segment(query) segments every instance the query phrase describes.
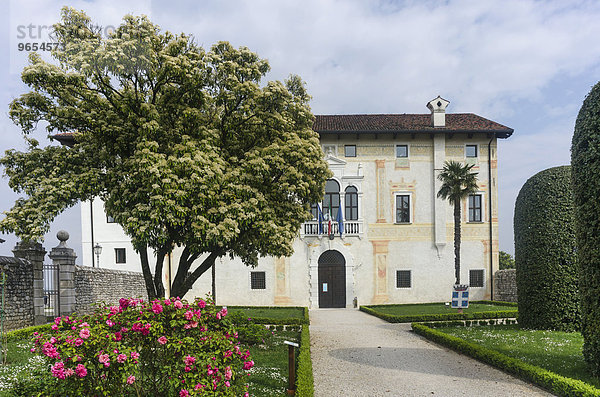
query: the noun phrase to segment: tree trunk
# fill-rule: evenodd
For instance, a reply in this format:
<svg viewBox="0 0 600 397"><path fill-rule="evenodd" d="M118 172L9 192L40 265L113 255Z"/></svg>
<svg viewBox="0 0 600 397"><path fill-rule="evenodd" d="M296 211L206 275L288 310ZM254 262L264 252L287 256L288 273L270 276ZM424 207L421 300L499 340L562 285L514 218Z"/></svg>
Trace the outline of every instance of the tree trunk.
<svg viewBox="0 0 600 397"><path fill-rule="evenodd" d="M454 203L454 241L455 263L455 284L460 284L460 256L461 234L461 204L459 200Z"/></svg>
<svg viewBox="0 0 600 397"><path fill-rule="evenodd" d="M211 252L197 268L193 272L188 274L188 271L193 261L197 259L198 255L193 255L189 256L188 262L182 265L180 262L180 268L178 269L176 277L172 287L172 296L177 296L182 297L190 290L197 279L208 270L209 270L219 256L223 255L223 251L219 250ZM179 274L181 270L183 273Z"/></svg>
<svg viewBox="0 0 600 397"><path fill-rule="evenodd" d="M147 250L147 246L145 245L142 247L135 247L136 251L138 251L141 261L142 271L146 287L149 300L154 300L159 296L156 292L155 285L153 281L152 276L149 265Z"/></svg>

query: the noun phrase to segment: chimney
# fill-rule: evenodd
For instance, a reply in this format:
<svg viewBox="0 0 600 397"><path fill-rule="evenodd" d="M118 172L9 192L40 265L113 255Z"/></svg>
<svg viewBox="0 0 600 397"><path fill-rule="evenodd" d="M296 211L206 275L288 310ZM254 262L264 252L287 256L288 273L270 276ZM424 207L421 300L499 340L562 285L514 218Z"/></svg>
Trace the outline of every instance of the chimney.
<svg viewBox="0 0 600 397"><path fill-rule="evenodd" d="M432 126L435 128L445 128L445 110L450 102L438 96L438 97L434 99L427 103L427 107L430 109L432 118Z"/></svg>

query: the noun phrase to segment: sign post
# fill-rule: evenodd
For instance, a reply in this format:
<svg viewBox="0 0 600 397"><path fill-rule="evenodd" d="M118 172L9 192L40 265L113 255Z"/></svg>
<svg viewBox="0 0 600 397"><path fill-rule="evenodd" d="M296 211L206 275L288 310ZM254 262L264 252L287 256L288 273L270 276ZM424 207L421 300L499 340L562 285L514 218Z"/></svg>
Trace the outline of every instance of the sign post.
<svg viewBox="0 0 600 397"><path fill-rule="evenodd" d="M283 342L288 345L288 364L289 368L288 375L288 384L287 395L294 395L295 393L295 348L299 347L298 343L287 341Z"/></svg>

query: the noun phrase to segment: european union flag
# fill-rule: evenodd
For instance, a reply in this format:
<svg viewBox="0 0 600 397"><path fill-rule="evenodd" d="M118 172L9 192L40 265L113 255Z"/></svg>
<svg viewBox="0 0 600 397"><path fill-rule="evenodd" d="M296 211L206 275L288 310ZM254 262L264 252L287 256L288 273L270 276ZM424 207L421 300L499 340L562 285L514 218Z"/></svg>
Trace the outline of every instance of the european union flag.
<svg viewBox="0 0 600 397"><path fill-rule="evenodd" d="M318 230L319 234L323 234L323 223L324 217L321 208L319 204L317 204L318 212Z"/></svg>
<svg viewBox="0 0 600 397"><path fill-rule="evenodd" d="M339 206L336 218L336 220L338 223L338 227L340 235L340 237L341 237L344 230L343 216L342 212L342 208L343 207Z"/></svg>

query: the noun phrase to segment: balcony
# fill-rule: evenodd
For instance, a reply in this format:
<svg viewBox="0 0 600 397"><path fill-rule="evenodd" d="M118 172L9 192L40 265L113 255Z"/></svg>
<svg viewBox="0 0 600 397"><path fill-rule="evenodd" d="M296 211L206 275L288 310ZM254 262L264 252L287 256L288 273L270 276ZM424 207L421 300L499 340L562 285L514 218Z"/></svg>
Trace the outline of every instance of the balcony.
<svg viewBox="0 0 600 397"><path fill-rule="evenodd" d="M319 221L308 221L303 224L301 230L301 237L310 236L327 236L328 228L328 221L323 221L322 224L323 233L319 233ZM350 236L360 236L363 232L363 221L344 221L343 223L344 231L343 235ZM339 226L337 221L332 221L332 230L333 234L339 236Z"/></svg>

